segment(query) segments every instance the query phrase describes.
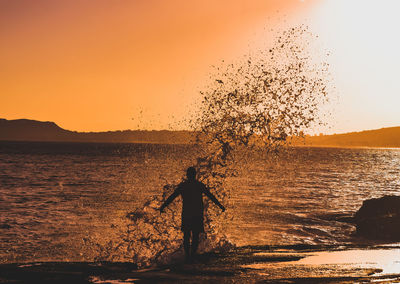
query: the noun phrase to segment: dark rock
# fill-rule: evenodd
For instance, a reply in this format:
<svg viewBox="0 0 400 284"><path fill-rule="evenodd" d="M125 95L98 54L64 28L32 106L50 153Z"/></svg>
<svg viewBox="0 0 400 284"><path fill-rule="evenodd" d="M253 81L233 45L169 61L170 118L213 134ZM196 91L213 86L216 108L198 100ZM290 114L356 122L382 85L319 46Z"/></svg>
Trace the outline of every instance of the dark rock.
<svg viewBox="0 0 400 284"><path fill-rule="evenodd" d="M383 197L364 201L362 207L355 213L354 219L357 229L357 235L376 240L400 241L400 196L385 196Z"/></svg>

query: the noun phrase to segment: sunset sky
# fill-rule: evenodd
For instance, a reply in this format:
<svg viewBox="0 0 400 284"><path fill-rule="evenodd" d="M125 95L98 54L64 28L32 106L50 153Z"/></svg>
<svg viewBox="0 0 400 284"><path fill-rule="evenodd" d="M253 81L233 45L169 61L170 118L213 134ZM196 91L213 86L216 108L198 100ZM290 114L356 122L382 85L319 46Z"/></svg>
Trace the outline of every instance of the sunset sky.
<svg viewBox="0 0 400 284"><path fill-rule="evenodd" d="M399 82L400 40L398 36L400 1L374 0L223 0L219 1L155 0L98 0L62 1L0 0L0 117L9 119L26 118L55 122L65 129L84 131L96 131L126 129L167 129L185 117L212 73L212 65L218 65L223 60L230 62L251 52L268 48L276 34L288 27L304 23L318 36L321 48L331 51L329 59L335 91L332 95L332 117L327 120L329 127L321 130L328 133L353 131L400 125L400 86Z"/></svg>

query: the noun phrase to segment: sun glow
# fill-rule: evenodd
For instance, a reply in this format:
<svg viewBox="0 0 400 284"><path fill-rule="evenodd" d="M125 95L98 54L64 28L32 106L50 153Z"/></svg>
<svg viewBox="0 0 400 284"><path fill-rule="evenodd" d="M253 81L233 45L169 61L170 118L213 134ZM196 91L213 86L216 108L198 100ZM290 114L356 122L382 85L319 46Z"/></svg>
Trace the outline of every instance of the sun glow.
<svg viewBox="0 0 400 284"><path fill-rule="evenodd" d="M354 0L350 1L342 0L326 0L316 5L312 14L312 27L326 45L327 49L331 51L330 61L339 97L339 104L337 108L335 119L332 123L333 129L336 132L378 128L386 126L396 126L400 124L400 116L397 108L400 103L400 87L398 80L400 61L400 37L398 37L398 29L400 25L400 18L398 14L400 7L400 1L393 0L377 1Z"/></svg>

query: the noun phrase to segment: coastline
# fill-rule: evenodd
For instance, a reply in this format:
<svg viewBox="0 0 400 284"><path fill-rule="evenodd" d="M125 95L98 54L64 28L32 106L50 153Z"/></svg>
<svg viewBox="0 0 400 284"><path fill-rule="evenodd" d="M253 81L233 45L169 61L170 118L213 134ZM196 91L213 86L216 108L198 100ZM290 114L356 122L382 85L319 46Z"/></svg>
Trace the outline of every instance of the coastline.
<svg viewBox="0 0 400 284"><path fill-rule="evenodd" d="M192 283L217 282L238 283L252 283L260 281L268 283L349 283L357 281L362 282L389 282L400 281L400 260L400 244L368 246L363 245L335 246L329 245L323 246L297 245L277 247L261 246L251 246L239 247L226 252L200 254L195 264L175 263L143 269L137 269L136 265L131 263L105 262L62 262L18 263L0 265L0 283L33 283L38 281L42 283L173 283L177 282ZM351 258L355 251L359 258Z"/></svg>
<svg viewBox="0 0 400 284"><path fill-rule="evenodd" d="M9 120L0 118L0 141L6 141L10 142L15 141L26 142L30 141L43 142L108 143L129 143L164 144L178 144L191 145L195 138L195 132L191 130L168 130L164 129L160 130L117 130L93 132L94 131L82 132L64 129L54 122L48 121L40 121L28 119L19 119ZM395 149L400 148L400 127L384 127L377 129L372 129L355 132L340 133L336 134L306 135L302 137L294 136L286 137L293 143L292 146L300 147L357 148L370 148Z"/></svg>

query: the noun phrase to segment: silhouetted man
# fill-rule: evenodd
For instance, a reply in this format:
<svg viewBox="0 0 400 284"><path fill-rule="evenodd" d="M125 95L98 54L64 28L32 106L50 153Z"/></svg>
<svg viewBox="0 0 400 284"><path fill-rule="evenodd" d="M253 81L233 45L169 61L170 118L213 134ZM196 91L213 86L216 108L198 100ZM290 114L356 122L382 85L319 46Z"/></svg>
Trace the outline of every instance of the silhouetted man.
<svg viewBox="0 0 400 284"><path fill-rule="evenodd" d="M168 198L160 208L161 214L166 206L167 207L177 196L181 195L183 200L182 213L182 223L181 228L184 233L184 246L186 261L188 261L195 256L199 242L199 233L204 232L203 217L203 213L204 209L202 195L204 193L217 205L224 211L226 211L224 207L206 187L202 182L196 180L196 171L194 167L189 167L187 170L187 179L178 185L176 189ZM190 245L190 238L192 235L192 242Z"/></svg>

